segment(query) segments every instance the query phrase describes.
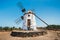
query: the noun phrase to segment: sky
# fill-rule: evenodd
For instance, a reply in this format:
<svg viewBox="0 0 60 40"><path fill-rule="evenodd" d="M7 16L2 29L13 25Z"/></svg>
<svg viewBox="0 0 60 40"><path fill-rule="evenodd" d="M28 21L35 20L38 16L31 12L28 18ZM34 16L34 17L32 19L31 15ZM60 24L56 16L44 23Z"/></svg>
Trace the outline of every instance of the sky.
<svg viewBox="0 0 60 40"><path fill-rule="evenodd" d="M21 12L21 8L19 7L18 7L17 3L20 2L21 2L23 6L26 10L31 10L29 9L33 10L33 12L37 15L47 23L50 25L53 24L60 25L60 0L0 0L0 26L4 26L2 27L6 26L10 26L11 28L11 26L22 27L22 23L23 25L22 21L18 26L15 22L15 20L24 14ZM36 18L37 27L38 26L42 27L40 26L47 26L45 24L38 19Z"/></svg>

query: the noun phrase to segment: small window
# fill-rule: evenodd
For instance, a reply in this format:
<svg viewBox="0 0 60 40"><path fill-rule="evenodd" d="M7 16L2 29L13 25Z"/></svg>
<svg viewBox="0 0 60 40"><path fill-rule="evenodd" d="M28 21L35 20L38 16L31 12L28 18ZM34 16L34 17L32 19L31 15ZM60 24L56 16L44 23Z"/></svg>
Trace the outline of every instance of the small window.
<svg viewBox="0 0 60 40"><path fill-rule="evenodd" d="M27 16L30 17L30 15Z"/></svg>

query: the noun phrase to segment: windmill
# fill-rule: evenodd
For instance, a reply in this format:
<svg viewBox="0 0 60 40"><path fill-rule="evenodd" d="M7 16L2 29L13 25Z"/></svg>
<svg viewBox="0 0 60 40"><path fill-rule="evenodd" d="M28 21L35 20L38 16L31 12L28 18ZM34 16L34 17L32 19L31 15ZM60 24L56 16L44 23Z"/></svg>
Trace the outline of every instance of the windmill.
<svg viewBox="0 0 60 40"><path fill-rule="evenodd" d="M40 20L45 24L48 26L48 24L39 17L31 10L26 11L26 10L23 6L21 2L19 2L18 5L21 9L22 13L23 11L23 16L19 17L17 21L16 19L16 23L19 24L23 19L23 28L21 29L26 30L32 30L30 29L35 30L36 30L36 21L35 17L36 17Z"/></svg>

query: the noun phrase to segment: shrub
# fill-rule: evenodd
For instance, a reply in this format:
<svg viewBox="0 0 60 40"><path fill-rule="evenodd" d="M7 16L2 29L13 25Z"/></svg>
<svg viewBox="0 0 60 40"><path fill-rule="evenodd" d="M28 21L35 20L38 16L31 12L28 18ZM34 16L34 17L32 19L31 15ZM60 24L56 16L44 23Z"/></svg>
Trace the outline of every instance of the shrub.
<svg viewBox="0 0 60 40"><path fill-rule="evenodd" d="M53 29L51 30L56 29L56 30L60 29L60 25L49 25L45 28L48 29Z"/></svg>

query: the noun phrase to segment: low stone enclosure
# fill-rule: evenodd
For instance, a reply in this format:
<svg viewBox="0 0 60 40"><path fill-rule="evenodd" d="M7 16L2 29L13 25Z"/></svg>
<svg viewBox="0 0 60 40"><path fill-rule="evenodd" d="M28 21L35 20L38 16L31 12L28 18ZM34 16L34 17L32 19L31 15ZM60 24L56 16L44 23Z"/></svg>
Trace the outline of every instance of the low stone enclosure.
<svg viewBox="0 0 60 40"><path fill-rule="evenodd" d="M34 37L44 35L48 33L45 31L12 31L11 34L11 36L16 37Z"/></svg>

